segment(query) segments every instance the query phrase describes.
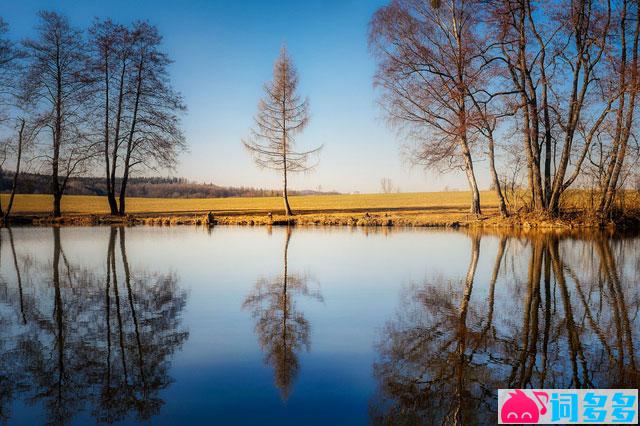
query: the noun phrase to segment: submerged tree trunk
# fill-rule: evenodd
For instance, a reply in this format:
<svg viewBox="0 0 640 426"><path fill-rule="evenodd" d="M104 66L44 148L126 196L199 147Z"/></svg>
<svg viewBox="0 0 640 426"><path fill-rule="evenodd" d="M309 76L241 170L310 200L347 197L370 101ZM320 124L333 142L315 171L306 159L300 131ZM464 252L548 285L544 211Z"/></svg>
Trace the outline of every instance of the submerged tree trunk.
<svg viewBox="0 0 640 426"><path fill-rule="evenodd" d="M111 261L111 267L113 275L113 284L114 296L116 311L116 318L118 326L118 334L124 380L123 385L127 386L129 385L128 378L128 372L126 360L126 350L122 314L120 299L117 276L117 272L115 258L115 229L112 228L112 235L113 237L110 241L110 250L112 250Z"/></svg>
<svg viewBox="0 0 640 426"><path fill-rule="evenodd" d="M143 350L139 323L136 310L131 282L131 275L125 247L125 227L120 227L120 245L121 255L125 276L125 282L127 290L129 305L134 325L135 336L138 355L138 365L140 372L140 377L143 384L143 388L146 388L146 383L144 363Z"/></svg>
<svg viewBox="0 0 640 426"><path fill-rule="evenodd" d="M62 394L66 375L65 366L65 339L66 341L64 322L64 307L62 298L59 267L61 254L60 227L53 227L54 242L53 263L53 275L52 279L54 287L54 311L53 315L55 318L56 328L53 332L55 339L55 344L57 351L57 391L56 412L61 413L62 403ZM56 421L63 423L63 419L59 417Z"/></svg>
<svg viewBox="0 0 640 426"><path fill-rule="evenodd" d="M19 292L19 296L20 310L23 324L27 323L24 305L24 299L22 281L21 273L18 262L12 230L9 226L8 230L11 248L18 287Z"/></svg>
<svg viewBox="0 0 640 426"><path fill-rule="evenodd" d="M107 276L106 278L105 293L106 333L107 346L106 373L107 389L111 390L111 319L110 315L111 311L111 298L110 294L111 276L111 257L114 253L115 237L116 229L112 227L110 230L110 235L107 254L106 264Z"/></svg>
<svg viewBox="0 0 640 426"><path fill-rule="evenodd" d="M463 406L465 399L465 387L466 369L470 363L470 359L467 355L468 328L466 323L469 309L469 303L471 298L479 255L480 239L479 235L472 236L471 258L465 281L464 293L460 302L459 313L456 335L456 361L454 369L455 373L455 389L453 399L452 417L454 420L454 424L463 424Z"/></svg>

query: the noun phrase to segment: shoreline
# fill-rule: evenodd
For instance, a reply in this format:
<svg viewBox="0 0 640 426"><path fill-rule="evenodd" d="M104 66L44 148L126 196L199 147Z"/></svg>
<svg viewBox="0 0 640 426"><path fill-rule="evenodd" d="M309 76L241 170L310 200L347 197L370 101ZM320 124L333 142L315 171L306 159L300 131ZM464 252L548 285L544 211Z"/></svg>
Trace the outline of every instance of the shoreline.
<svg viewBox="0 0 640 426"><path fill-rule="evenodd" d="M283 226L341 226L364 227L406 227L472 228L571 229L607 229L640 230L640 215L636 212L614 221L601 221L580 211L567 212L557 218L542 217L531 214L523 214L503 218L496 212L476 216L453 209L455 211L434 211L397 210L366 212L304 212L288 217L282 214L268 214L253 212L214 212L214 224L208 224L207 212L136 213L123 216L113 216L106 214L66 214L58 218L40 214L23 214L9 217L8 225L64 226L124 225L128 226L145 225L157 226L192 225Z"/></svg>

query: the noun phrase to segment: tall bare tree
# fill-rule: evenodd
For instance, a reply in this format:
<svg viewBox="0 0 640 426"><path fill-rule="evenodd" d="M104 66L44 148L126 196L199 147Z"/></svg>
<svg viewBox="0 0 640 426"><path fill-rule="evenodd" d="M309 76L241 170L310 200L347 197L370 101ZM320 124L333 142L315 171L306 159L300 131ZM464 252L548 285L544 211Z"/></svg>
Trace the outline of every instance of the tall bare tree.
<svg viewBox="0 0 640 426"><path fill-rule="evenodd" d="M381 190L382 193L387 194L394 192L395 187L394 186L392 179L387 177L383 177L385 178L381 178L380 182Z"/></svg>
<svg viewBox="0 0 640 426"><path fill-rule="evenodd" d="M16 47L14 43L6 36L8 32L8 26L0 17L0 125L4 125L8 121L9 117L8 112L15 103L15 93L14 89L16 84L19 71L19 61L21 57L21 53ZM2 179L4 166L11 153L13 146L11 138L4 138L0 143L0 180ZM4 216L1 199L0 201L0 217Z"/></svg>
<svg viewBox="0 0 640 426"><path fill-rule="evenodd" d="M102 21L96 21L89 30L90 37L91 71L99 84L96 91L96 103L104 118L102 133L107 194L111 214L118 215L118 207L116 199L116 171L119 149L123 141L123 127L126 96L128 92L127 82L133 66L131 61L132 51L131 34L127 28L107 19Z"/></svg>
<svg viewBox="0 0 640 426"><path fill-rule="evenodd" d="M479 193L472 156L472 150L476 137L472 131L473 111L470 95L471 84L481 72L483 63L480 56L482 41L478 35L478 0L453 0L446 2L427 2L419 0L394 0L390 4L379 9L374 15L370 25L370 46L378 61L378 70L375 77L375 84L383 90L382 104L392 123L408 131L409 136L420 142L412 155L415 162L426 167L460 167L465 171L472 196L470 211L474 214L481 214Z"/></svg>
<svg viewBox="0 0 640 426"><path fill-rule="evenodd" d="M171 168L175 166L178 155L186 149L185 139L180 126L180 116L186 109L180 94L172 87L168 72L168 67L172 61L161 49L162 38L156 27L144 22L136 22L131 31L131 75L127 81L129 97L127 103L126 115L127 131L123 137L124 150L122 162L123 169L119 195L119 214L124 215L126 210L125 205L127 184L131 173L137 168L145 167L154 170L158 168Z"/></svg>
<svg viewBox="0 0 640 426"><path fill-rule="evenodd" d="M298 78L296 70L284 46L278 58L275 63L273 81L264 85L265 97L258 103L258 111L254 119L255 123L249 139L243 141L244 146L253 156L258 167L281 171L283 178L283 189L282 193L284 204L286 216L293 215L288 199L288 173L307 171L313 168L316 164L308 165L311 155L318 154L322 146L306 151L299 151L295 149L295 136L305 128L309 121L309 104L307 99L302 99L297 93Z"/></svg>
<svg viewBox="0 0 640 426"><path fill-rule="evenodd" d="M6 130L6 136L0 139L0 181L3 176L3 170L7 161L13 169L13 175L11 179L11 190L6 208L4 210L0 199L0 219L6 222L11 212L16 194L19 177L26 153L30 152L39 130L40 125L33 117L25 118L30 114L24 110L19 86L24 72L24 63L25 53L11 40L4 35L8 32L8 25L0 17L0 129Z"/></svg>
<svg viewBox="0 0 640 426"><path fill-rule="evenodd" d="M17 47L14 42L8 38L7 34L9 29L7 24L0 16L0 124L8 119L8 109L15 104L15 98L16 94L15 89L18 75L20 70L19 61L23 57L23 53Z"/></svg>
<svg viewBox="0 0 640 426"><path fill-rule="evenodd" d="M37 38L24 40L23 44L28 55L28 63L23 85L25 98L41 115L51 133L51 143L44 155L47 164L51 167L52 178L53 216L61 216L61 202L69 177L75 174L86 172L87 161L95 157L95 144L91 143L86 133L86 106L90 95L92 83L87 80L87 56L86 47L81 31L71 26L66 18L54 12L39 12L40 22L37 28Z"/></svg>
<svg viewBox="0 0 640 426"><path fill-rule="evenodd" d="M609 141L610 148L603 165L605 171L602 182L603 192L598 208L600 213L605 215L610 213L618 189L630 139L635 128L634 121L636 110L636 100L640 87L638 68L638 57L640 30L640 6L637 1L622 0L614 12L615 22L613 42L608 44L607 68L609 72L606 73L608 86L606 91L609 95L609 105L615 109L615 121L611 123L610 132L603 132L605 139Z"/></svg>
<svg viewBox="0 0 640 426"><path fill-rule="evenodd" d="M549 8L540 8L538 2L530 0L501 0L492 3L493 24L505 67L511 78L513 88L517 93L513 103L521 123L524 151L526 155L532 209L558 214L562 194L578 177L593 136L611 110L611 103L599 96L598 83L602 77L602 59L607 47L612 14L611 3L592 0L567 0Z"/></svg>
<svg viewBox="0 0 640 426"><path fill-rule="evenodd" d="M42 124L29 122L23 117L16 119L16 129L15 133L6 139L0 141L0 179L2 178L2 174L4 163L8 157L13 157L13 175L11 181L11 190L7 204L6 209L3 210L0 202L0 217L5 223L11 213L18 186L18 180L21 172L21 168L24 162L25 154L33 149L34 143Z"/></svg>

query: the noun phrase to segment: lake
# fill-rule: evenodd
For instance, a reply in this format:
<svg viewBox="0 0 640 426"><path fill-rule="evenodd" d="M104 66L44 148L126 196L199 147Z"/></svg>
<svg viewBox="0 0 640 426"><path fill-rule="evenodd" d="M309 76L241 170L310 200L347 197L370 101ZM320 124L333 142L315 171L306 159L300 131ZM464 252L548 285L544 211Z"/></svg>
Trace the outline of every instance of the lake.
<svg viewBox="0 0 640 426"><path fill-rule="evenodd" d="M387 228L143 227L121 228L98 227L60 228L16 227L0 229L0 421L10 424L329 424L484 424L497 422L497 388L638 388L640 381L637 354L640 337L640 238L589 233L571 235Z"/></svg>

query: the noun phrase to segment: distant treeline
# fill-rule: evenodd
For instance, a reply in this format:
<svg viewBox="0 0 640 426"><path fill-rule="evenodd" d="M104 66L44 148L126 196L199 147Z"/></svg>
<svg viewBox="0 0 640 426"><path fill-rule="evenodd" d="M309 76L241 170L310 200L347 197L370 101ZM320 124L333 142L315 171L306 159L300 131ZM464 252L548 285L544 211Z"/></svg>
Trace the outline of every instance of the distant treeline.
<svg viewBox="0 0 640 426"><path fill-rule="evenodd" d="M135 197L160 198L215 198L238 197L258 197L281 196L281 190L275 190L246 187L225 187L207 183L197 183L181 177L133 177L129 179L128 195ZM107 192L104 177L75 177L70 179L68 183L67 194L74 195L94 195L105 196ZM21 173L18 183L18 193L27 194L51 194L51 176L42 174L28 173ZM0 193L9 193L11 189L13 172L8 171L2 174L0 178ZM327 194L336 194L336 192L324 192L308 190L289 192L294 195Z"/></svg>

